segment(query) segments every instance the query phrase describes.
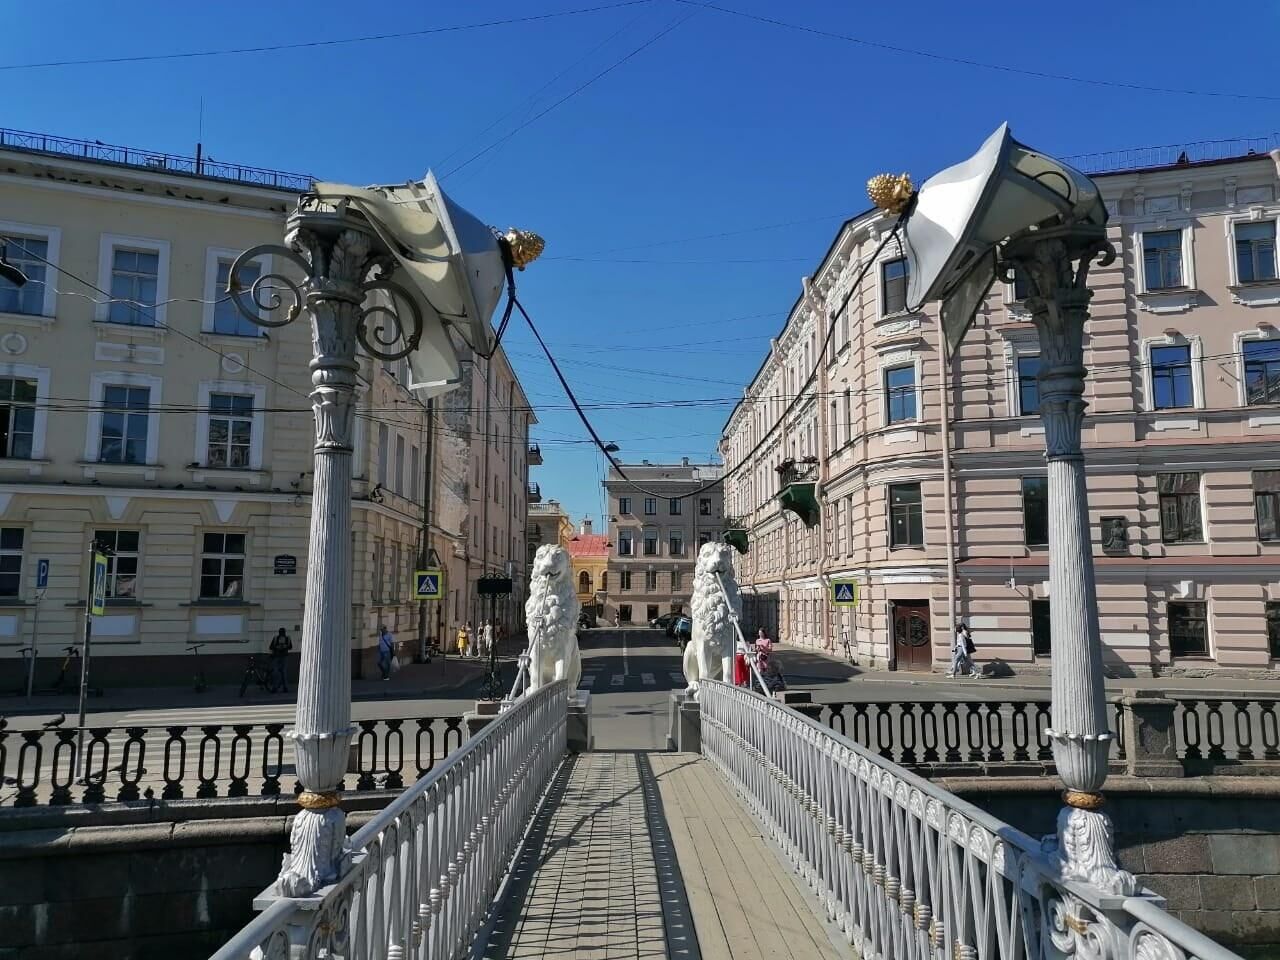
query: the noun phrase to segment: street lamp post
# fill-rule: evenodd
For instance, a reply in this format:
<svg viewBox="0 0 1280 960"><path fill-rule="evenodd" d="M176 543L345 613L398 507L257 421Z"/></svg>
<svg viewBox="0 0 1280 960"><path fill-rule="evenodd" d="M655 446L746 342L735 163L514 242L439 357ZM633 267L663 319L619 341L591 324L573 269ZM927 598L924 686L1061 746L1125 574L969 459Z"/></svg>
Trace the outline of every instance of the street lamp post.
<svg viewBox="0 0 1280 960"><path fill-rule="evenodd" d="M328 206L304 199L287 221L286 246L264 245L245 250L231 266L229 292L242 313L255 324L280 327L305 314L311 326L313 348L311 397L315 418L314 478L295 728L292 732L301 794L277 888L285 896L305 896L340 875L346 855L346 817L339 800L352 735L350 646L352 433L358 365L357 345L376 358L394 361L416 349L423 327L421 312L409 292L388 278L396 263L367 220L341 205ZM284 259L303 272L301 285L280 273L263 277L247 292L236 281L245 265L264 254ZM293 296L283 319L267 319L262 312L279 309L287 296ZM377 292L390 300L365 307L366 298ZM264 280L287 294L268 293Z"/></svg>
<svg viewBox="0 0 1280 960"><path fill-rule="evenodd" d="M1041 360L1039 379L1041 417L1045 430L1048 471L1049 554L1052 654L1051 738L1056 767L1066 787L1054 837L1049 840L1065 876L1087 882L1113 894L1131 895L1136 890L1136 879L1116 865L1111 821L1101 808L1111 741L1102 666L1101 643L1081 435L1085 408L1084 330L1092 294L1085 283L1093 261L1104 267L1116 259L1104 227L1078 223L1029 232L1004 244L999 251L1004 282L1012 282L1013 272L1028 282L1031 295L1025 300L1038 334Z"/></svg>

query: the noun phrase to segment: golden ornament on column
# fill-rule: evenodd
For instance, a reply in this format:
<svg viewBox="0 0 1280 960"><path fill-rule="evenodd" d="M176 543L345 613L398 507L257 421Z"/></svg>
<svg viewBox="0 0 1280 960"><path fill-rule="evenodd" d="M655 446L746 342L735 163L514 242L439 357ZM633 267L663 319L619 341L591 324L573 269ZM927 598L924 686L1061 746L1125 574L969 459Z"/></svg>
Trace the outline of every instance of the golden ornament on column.
<svg viewBox="0 0 1280 960"><path fill-rule="evenodd" d="M542 237L534 233L511 227L503 237L509 250L512 264L518 269L523 271L527 265L539 257L545 249L545 242Z"/></svg>
<svg viewBox="0 0 1280 960"><path fill-rule="evenodd" d="M870 179L867 184L868 195L875 206L895 214L900 213L910 200L914 193L914 188L910 177L906 172L897 175L881 174Z"/></svg>

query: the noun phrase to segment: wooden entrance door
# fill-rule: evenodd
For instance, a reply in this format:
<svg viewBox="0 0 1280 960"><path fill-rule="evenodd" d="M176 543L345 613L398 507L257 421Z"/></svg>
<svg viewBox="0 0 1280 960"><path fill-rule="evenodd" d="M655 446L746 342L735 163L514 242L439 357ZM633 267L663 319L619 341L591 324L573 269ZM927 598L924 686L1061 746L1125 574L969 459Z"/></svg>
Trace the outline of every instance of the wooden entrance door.
<svg viewBox="0 0 1280 960"><path fill-rule="evenodd" d="M899 670L918 671L929 671L932 667L932 651L929 601L898 601L893 604L894 667Z"/></svg>

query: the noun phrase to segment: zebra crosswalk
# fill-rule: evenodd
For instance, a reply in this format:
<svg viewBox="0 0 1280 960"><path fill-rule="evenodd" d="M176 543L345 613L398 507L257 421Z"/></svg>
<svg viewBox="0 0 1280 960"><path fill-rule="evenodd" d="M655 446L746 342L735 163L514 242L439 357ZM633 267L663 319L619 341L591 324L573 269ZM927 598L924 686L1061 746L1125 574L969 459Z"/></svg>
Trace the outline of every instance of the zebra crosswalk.
<svg viewBox="0 0 1280 960"><path fill-rule="evenodd" d="M616 691L627 687L658 688L659 686L676 688L685 686L684 674L678 670L671 670L664 672L644 672L628 674L620 672L605 672L597 670L584 671L579 685L581 689L596 691Z"/></svg>

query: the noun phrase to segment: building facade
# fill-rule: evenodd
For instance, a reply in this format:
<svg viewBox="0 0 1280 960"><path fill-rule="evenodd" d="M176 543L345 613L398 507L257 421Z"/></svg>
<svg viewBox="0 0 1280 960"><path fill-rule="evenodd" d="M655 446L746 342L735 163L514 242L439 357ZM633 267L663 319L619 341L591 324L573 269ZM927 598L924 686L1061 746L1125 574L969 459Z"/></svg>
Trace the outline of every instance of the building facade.
<svg viewBox="0 0 1280 960"><path fill-rule="evenodd" d="M584 517L577 532L571 535L567 547L571 560L571 568L578 598L583 614L592 625L604 617L604 597L608 582L608 571L611 543L607 535L594 533L592 520Z"/></svg>
<svg viewBox="0 0 1280 960"><path fill-rule="evenodd" d="M526 547L526 566L531 567L537 548L545 544L557 544L567 548L570 538L575 535L574 526L567 512L558 500L552 499L543 500L539 499L535 502L530 502L528 512Z"/></svg>
<svg viewBox="0 0 1280 960"><path fill-rule="evenodd" d="M266 331L244 320L222 294L232 258L249 246L281 242L286 215L311 178L48 137L16 137L6 131L0 189L5 258L29 278L21 288L0 279L0 658L18 662L36 639L39 687L82 635L90 543L97 541L111 548L107 612L94 623L94 679L107 685L190 680L189 645L201 644L201 663L213 679L242 672L246 654L263 652L271 635L283 626L298 643L306 571L314 426L310 403L310 332L302 322ZM385 364L362 358L353 461L353 641L356 671L372 660L377 628L383 622L413 652L420 606L411 599L411 577L428 527L428 546L446 561L470 532L472 461L491 454L472 428L446 422L441 399L432 411L406 388L405 364ZM524 456L530 413L517 385L505 384L506 402L526 408L516 420L519 456L502 464L521 475L517 490L499 547L523 567ZM445 510L450 478L466 478L465 518ZM468 594L466 563L448 569L449 584ZM263 258L241 282L288 267ZM429 634L436 635L446 611L428 603ZM47 588L36 585L41 559L50 562ZM467 469L458 465L454 436L464 439Z"/></svg>
<svg viewBox="0 0 1280 960"><path fill-rule="evenodd" d="M691 464L686 457L681 464L622 464L627 480L612 466L604 483L608 503L610 556L601 599L605 620L642 625L660 615L688 610L697 551L701 544L722 537L724 526L724 497L720 484L701 489L721 477L722 467L717 464Z"/></svg>
<svg viewBox="0 0 1280 960"><path fill-rule="evenodd" d="M739 559L748 617L769 621L786 642L838 650L845 639L859 663L926 671L948 661L948 592L974 633L980 659L1005 661L1015 670L1047 669L1049 661L1048 522L1043 430L1038 417L1038 343L1019 284L997 284L956 355L943 368L935 312L908 310L904 259L892 241L856 289L851 284L891 224L873 211L845 223L802 294L723 433L727 508L750 538L750 552ZM1132 169L1095 157L1118 259L1091 271L1092 318L1086 332L1087 412L1084 437L1105 665L1117 676L1219 669L1272 675L1280 661L1280 292L1276 257L1277 159L1264 153L1190 163L1184 155L1166 165ZM814 481L816 523L780 506L783 497L794 503L806 479ZM857 606L833 605L831 592L839 581L857 582ZM943 422L950 422L951 477L944 476ZM826 319L848 298L829 341Z"/></svg>

